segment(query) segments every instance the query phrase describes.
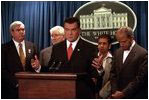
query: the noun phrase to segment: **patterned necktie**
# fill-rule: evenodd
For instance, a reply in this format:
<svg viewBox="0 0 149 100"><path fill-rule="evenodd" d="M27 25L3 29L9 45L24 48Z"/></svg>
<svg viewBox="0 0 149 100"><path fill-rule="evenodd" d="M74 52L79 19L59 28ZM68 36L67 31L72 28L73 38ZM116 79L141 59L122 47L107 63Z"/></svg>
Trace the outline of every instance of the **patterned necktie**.
<svg viewBox="0 0 149 100"><path fill-rule="evenodd" d="M71 42L67 51L68 59L69 61L70 59L73 51L72 44Z"/></svg>
<svg viewBox="0 0 149 100"><path fill-rule="evenodd" d="M19 44L19 50L20 58L23 68L24 72L25 70L25 56L22 48L22 44L20 42Z"/></svg>

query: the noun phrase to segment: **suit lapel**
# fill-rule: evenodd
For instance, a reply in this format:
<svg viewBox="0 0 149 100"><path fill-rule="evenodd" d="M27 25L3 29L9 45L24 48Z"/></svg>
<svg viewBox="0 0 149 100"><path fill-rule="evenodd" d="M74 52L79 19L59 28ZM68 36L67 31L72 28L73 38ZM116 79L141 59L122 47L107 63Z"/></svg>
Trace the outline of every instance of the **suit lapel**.
<svg viewBox="0 0 149 100"><path fill-rule="evenodd" d="M10 48L11 52L12 55L13 53L13 56L12 57L16 59L17 60L15 60L18 65L15 66L18 66L23 70L22 64L20 60L20 58L15 45L13 41L11 41L11 44L10 44L12 48Z"/></svg>
<svg viewBox="0 0 149 100"><path fill-rule="evenodd" d="M65 62L69 62L68 59L67 54L67 50L66 41L65 39L64 45L63 43L64 48L62 52L64 52L64 58ZM70 57L70 59L71 59L71 58Z"/></svg>
<svg viewBox="0 0 149 100"><path fill-rule="evenodd" d="M29 54L29 49L31 53L31 48L30 50L28 44L25 40L25 46L26 56L26 60L28 58Z"/></svg>
<svg viewBox="0 0 149 100"><path fill-rule="evenodd" d="M125 52L121 49L119 54L120 54L118 58L119 58L119 62L117 62L121 64L119 64L120 66L119 65L120 70L121 70L123 66L123 52Z"/></svg>
<svg viewBox="0 0 149 100"><path fill-rule="evenodd" d="M74 50L70 59L70 61L77 58L79 55L81 44L81 40L80 38Z"/></svg>
<svg viewBox="0 0 149 100"><path fill-rule="evenodd" d="M127 67L127 66L131 61L132 63L132 61L135 56L136 51L135 53L135 51L136 45L135 45L130 52L125 61L122 67L122 69L126 67Z"/></svg>
<svg viewBox="0 0 149 100"><path fill-rule="evenodd" d="M108 81L110 74L111 66L112 60L113 59L109 57L106 59L105 68L105 73L103 77L103 84L102 87L105 83L106 85L107 80Z"/></svg>
<svg viewBox="0 0 149 100"><path fill-rule="evenodd" d="M124 66L127 66L132 60L135 56L135 47L133 48L132 49L129 54L124 63Z"/></svg>
<svg viewBox="0 0 149 100"><path fill-rule="evenodd" d="M25 70L27 71L28 70L30 66L31 60L32 59L34 58L33 53L33 49L27 41L25 41L25 47L26 57L26 61Z"/></svg>

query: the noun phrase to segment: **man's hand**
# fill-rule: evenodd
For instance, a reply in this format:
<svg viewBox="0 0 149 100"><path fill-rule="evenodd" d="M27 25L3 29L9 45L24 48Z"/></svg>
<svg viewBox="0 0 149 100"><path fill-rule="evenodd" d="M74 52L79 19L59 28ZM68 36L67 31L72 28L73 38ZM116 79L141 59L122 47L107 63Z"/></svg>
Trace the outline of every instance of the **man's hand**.
<svg viewBox="0 0 149 100"><path fill-rule="evenodd" d="M98 62L98 58L94 58L94 60L92 62L92 66L96 68L97 69L101 68L100 67L100 64Z"/></svg>
<svg viewBox="0 0 149 100"><path fill-rule="evenodd" d="M95 68L100 70L101 68L102 70L103 57L102 55L97 58L93 58L95 59L92 61L92 66L95 67Z"/></svg>
<svg viewBox="0 0 149 100"><path fill-rule="evenodd" d="M35 59L31 59L31 62L32 68L36 70L41 66L39 61L37 55L35 55Z"/></svg>
<svg viewBox="0 0 149 100"><path fill-rule="evenodd" d="M117 91L113 94L112 94L110 98L113 99L122 99L124 97L124 93L120 91Z"/></svg>

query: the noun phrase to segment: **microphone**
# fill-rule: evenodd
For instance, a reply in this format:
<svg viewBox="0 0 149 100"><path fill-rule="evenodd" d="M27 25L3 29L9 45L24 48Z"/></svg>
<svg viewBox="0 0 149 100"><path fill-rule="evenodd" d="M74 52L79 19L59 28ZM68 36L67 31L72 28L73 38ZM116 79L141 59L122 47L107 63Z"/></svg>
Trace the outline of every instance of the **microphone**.
<svg viewBox="0 0 149 100"><path fill-rule="evenodd" d="M54 67L55 63L56 64L55 60L49 68L49 71L56 69Z"/></svg>
<svg viewBox="0 0 149 100"><path fill-rule="evenodd" d="M55 69L57 71L58 71L62 63L61 61L60 61Z"/></svg>

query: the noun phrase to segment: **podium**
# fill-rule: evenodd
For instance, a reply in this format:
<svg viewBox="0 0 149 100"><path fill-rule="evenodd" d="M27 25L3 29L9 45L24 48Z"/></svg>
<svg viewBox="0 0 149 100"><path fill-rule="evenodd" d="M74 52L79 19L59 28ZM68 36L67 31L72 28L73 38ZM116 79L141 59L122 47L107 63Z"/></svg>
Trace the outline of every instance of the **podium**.
<svg viewBox="0 0 149 100"><path fill-rule="evenodd" d="M24 99L70 99L68 98L72 99L76 98L76 82L77 76L76 74L66 73L38 73L24 72L20 72L15 74L18 80L19 87L19 98Z"/></svg>

